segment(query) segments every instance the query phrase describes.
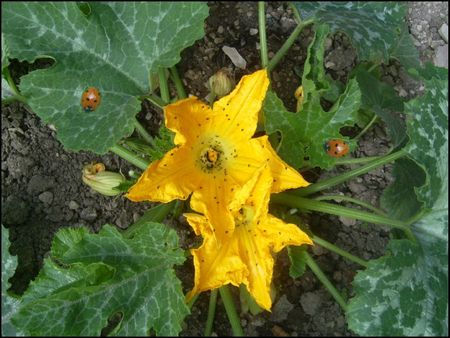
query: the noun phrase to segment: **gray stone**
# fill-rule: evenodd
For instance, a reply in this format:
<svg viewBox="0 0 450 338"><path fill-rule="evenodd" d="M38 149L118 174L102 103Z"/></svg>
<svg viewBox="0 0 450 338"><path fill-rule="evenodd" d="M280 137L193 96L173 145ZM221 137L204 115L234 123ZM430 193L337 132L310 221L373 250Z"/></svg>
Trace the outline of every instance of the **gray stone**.
<svg viewBox="0 0 450 338"><path fill-rule="evenodd" d="M445 22L440 28L438 31L443 40L447 43L448 43L448 26Z"/></svg>
<svg viewBox="0 0 450 338"><path fill-rule="evenodd" d="M315 315L320 307L321 303L321 298L317 293L313 292L308 292L304 294L303 294L300 299L300 303L305 313L312 316Z"/></svg>
<svg viewBox="0 0 450 338"><path fill-rule="evenodd" d="M280 322L286 320L290 311L294 308L294 305L289 302L286 295L283 295L277 302L273 308L273 311L271 316L271 320L275 322Z"/></svg>
<svg viewBox="0 0 450 338"><path fill-rule="evenodd" d="M70 208L68 209L75 210L79 208L79 207L78 203L72 200L69 203L68 207Z"/></svg>
<svg viewBox="0 0 450 338"><path fill-rule="evenodd" d="M30 180L27 188L27 192L31 195L35 195L45 191L54 186L55 182L54 178L50 177L51 176L38 175L34 175Z"/></svg>
<svg viewBox="0 0 450 338"><path fill-rule="evenodd" d="M52 203L53 199L53 193L49 191L44 191L46 192L41 193L38 197L40 201L48 205L50 205Z"/></svg>
<svg viewBox="0 0 450 338"><path fill-rule="evenodd" d="M436 66L448 68L448 45L446 44L443 46L441 46L437 48L436 53L434 60L434 63Z"/></svg>
<svg viewBox="0 0 450 338"><path fill-rule="evenodd" d="M254 28L252 28L249 30L249 34L252 36L258 34L258 29Z"/></svg>
<svg viewBox="0 0 450 338"><path fill-rule="evenodd" d="M96 210L92 207L88 207L82 210L80 215L81 219L82 219L86 221L92 221L96 219L97 218L97 214Z"/></svg>
<svg viewBox="0 0 450 338"><path fill-rule="evenodd" d="M355 225L357 221L355 219L351 218L343 217L344 216L339 216L339 219L343 225L347 226L351 226Z"/></svg>

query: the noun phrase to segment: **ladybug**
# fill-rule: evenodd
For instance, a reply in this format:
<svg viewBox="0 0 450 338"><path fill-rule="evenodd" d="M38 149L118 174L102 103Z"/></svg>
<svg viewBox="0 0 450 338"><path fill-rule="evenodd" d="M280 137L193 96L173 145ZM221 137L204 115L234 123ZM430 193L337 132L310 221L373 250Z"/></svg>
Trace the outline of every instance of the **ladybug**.
<svg viewBox="0 0 450 338"><path fill-rule="evenodd" d="M325 148L327 154L333 157L337 158L345 156L349 151L349 145L344 140L338 139L331 139L326 143Z"/></svg>
<svg viewBox="0 0 450 338"><path fill-rule="evenodd" d="M101 101L101 95L98 89L94 87L89 87L84 91L82 95L81 102L82 107L85 112L90 112L95 110L99 105Z"/></svg>

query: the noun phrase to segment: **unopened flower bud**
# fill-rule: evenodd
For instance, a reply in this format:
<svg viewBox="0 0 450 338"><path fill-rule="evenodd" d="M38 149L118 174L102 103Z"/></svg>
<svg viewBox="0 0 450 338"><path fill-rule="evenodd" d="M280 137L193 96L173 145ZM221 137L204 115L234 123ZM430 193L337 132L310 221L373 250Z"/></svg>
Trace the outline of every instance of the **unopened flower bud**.
<svg viewBox="0 0 450 338"><path fill-rule="evenodd" d="M84 166L82 178L83 182L89 186L94 190L104 195L109 196L114 196L120 194L120 191L115 188L125 181L125 177L119 173L107 171L106 172L105 167L101 162L96 164L91 164Z"/></svg>
<svg viewBox="0 0 450 338"><path fill-rule="evenodd" d="M225 69L221 69L212 76L209 79L209 86L212 94L213 94L218 97L221 97L226 95L229 94L234 87L234 82L231 78L227 70Z"/></svg>
<svg viewBox="0 0 450 338"><path fill-rule="evenodd" d="M303 87L301 86L299 86L296 90L294 94L295 98L297 99L296 112L298 112L302 109L304 97Z"/></svg>

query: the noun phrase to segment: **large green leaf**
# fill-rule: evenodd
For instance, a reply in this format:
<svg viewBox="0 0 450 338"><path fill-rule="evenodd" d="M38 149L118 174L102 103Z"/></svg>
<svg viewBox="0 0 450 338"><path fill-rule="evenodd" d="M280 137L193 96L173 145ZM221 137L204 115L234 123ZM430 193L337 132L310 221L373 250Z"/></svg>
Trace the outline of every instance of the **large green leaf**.
<svg viewBox="0 0 450 338"><path fill-rule="evenodd" d="M75 2L36 3L32 2L10 2L2 5L2 30L9 49L10 57L31 61L43 56L54 58L56 62L52 68L33 72L23 77L20 88L32 108L44 121L53 123L57 129L59 138L66 148L74 150L91 150L98 153L104 153L121 138L133 132L134 118L140 107L138 96L147 94L152 90L148 79L160 67L174 66L180 59L180 52L204 35L204 21L208 14L208 8L205 3L185 2L166 2L128 3L124 2L90 3L91 13L86 17ZM101 105L93 112L87 113L82 110L80 103L82 92L89 86L98 87L102 96Z"/></svg>
<svg viewBox="0 0 450 338"><path fill-rule="evenodd" d="M9 280L15 272L17 265L17 257L13 256L9 253L10 242L9 241L9 231L2 226L1 227L1 249L2 267L1 280L2 284L1 288L2 292L2 307L1 305L2 319L1 328L2 336L23 336L23 333L17 330L11 323L11 317L18 311L20 304L20 300L8 294L8 290L10 286Z"/></svg>
<svg viewBox="0 0 450 338"><path fill-rule="evenodd" d="M24 305L13 319L14 324L22 328L31 335L56 336L99 336L102 328L106 326L109 318L115 314L120 313L122 317L119 327L114 330L114 334L120 336L145 336L153 329L157 335L177 335L181 330L181 322L188 312L180 282L176 277L172 266L184 262L183 251L178 248L178 237L174 231L161 224L150 222L140 226L131 236L125 237L112 226L106 224L98 234L90 234L84 229L63 229L57 234L52 246L51 257L44 260L44 266L39 275L26 292L23 299Z"/></svg>
<svg viewBox="0 0 450 338"><path fill-rule="evenodd" d="M419 200L423 202L426 208L431 209L441 192L448 184L448 74L448 70L439 67L429 68L430 78L425 80L425 92L422 96L410 101L405 104L405 110L409 114L407 123L410 140L406 148L409 156L420 166L426 171L426 180L424 185L416 190Z"/></svg>
<svg viewBox="0 0 450 338"><path fill-rule="evenodd" d="M394 44L391 48L389 53L391 57L397 59L407 70L412 69L417 69L421 66L420 64L419 53L413 42L411 34L409 34L409 30L408 26L405 21L401 26L401 31Z"/></svg>
<svg viewBox="0 0 450 338"><path fill-rule="evenodd" d="M406 141L406 123L399 117L399 112L403 112L404 108L403 101L396 93L392 86L382 82L369 72L363 67L363 66L359 66L354 72L355 78L357 79L362 95L362 108L372 111L385 122L388 132L394 147L397 147Z"/></svg>
<svg viewBox="0 0 450 338"><path fill-rule="evenodd" d="M426 66L423 72L425 79L425 94L407 103L405 111L409 113L408 130L410 140L405 149L412 160L397 162L394 171L397 181L385 193L383 197L387 202L400 198L405 199L401 203L384 203L388 209L397 208L402 210L389 210L392 217L405 218L415 214L426 215L410 226L417 239L417 244L404 240L393 240L389 246L391 254L370 263L367 270L359 273L355 280L356 295L349 304L348 313L349 327L361 335L448 336L448 84L445 74L446 70L432 66ZM419 166L407 166L413 161ZM425 172L418 173L419 168ZM413 196L413 190L418 197Z"/></svg>
<svg viewBox="0 0 450 338"><path fill-rule="evenodd" d="M332 32L341 31L347 34L356 48L360 60L388 60L390 50L393 49L397 42L401 24L404 23L405 11L406 6L397 2L321 2L314 1L312 2L294 2L295 5L303 19L314 18L319 22L330 25Z"/></svg>
<svg viewBox="0 0 450 338"><path fill-rule="evenodd" d="M281 100L272 91L268 92L263 107L266 131L270 134L279 131L282 136L279 152L280 156L291 165L297 168L307 165L328 168L333 166L336 159L327 154L324 147L328 140L336 138L350 141L339 133L340 128L353 125L361 102L361 94L357 82L353 79L349 81L344 92L327 112L322 108L321 99L328 94L332 87L325 75L323 64L324 42L329 31L327 25L318 25L316 29L315 36L308 49L308 55L306 60L302 77L302 82L304 97L302 108L298 113L292 113L286 110Z"/></svg>
<svg viewBox="0 0 450 338"><path fill-rule="evenodd" d="M389 254L376 260L370 261L367 269L358 273L354 280L353 284L356 296L350 300L346 314L348 321L349 328L361 336L446 336L448 332L448 325L447 284L448 280L447 261L447 240L445 239L431 251L407 240L392 240L388 246ZM444 220L431 215L427 220L433 226Z"/></svg>
<svg viewBox="0 0 450 338"><path fill-rule="evenodd" d="M418 166L415 162L407 158L401 158L394 163L393 174L395 180L389 187L385 189L381 198L381 206L388 211L389 216L393 218L403 220L405 221L416 215L418 211L422 209L423 204L418 200L414 190L423 185L425 181L425 174L422 168Z"/></svg>

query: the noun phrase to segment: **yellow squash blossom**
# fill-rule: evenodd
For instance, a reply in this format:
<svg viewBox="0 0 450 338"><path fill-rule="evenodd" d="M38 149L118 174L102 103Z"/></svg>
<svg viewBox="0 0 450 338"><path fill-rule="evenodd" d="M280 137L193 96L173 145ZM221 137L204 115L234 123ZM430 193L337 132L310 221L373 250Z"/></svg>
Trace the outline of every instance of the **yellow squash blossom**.
<svg viewBox="0 0 450 338"><path fill-rule="evenodd" d="M235 229L231 237L225 241L218 241L211 229L209 218L196 214L185 214L189 223L193 228L196 234L203 236L203 242L200 248L190 250L194 257L195 275L195 283L194 287L187 296L187 300L191 299L196 293L217 288L230 283L236 286L244 284L259 306L267 310L271 308L270 286L272 278L274 262L272 254L278 252L288 245L312 244L311 239L294 224L287 224L268 213L268 206L273 179L267 166L263 168L243 188L239 200L231 201L230 208Z"/></svg>
<svg viewBox="0 0 450 338"><path fill-rule="evenodd" d="M243 77L237 86L230 94L215 102L212 108L195 97L184 99L165 107L165 125L175 133L174 143L176 147L168 152L162 159L154 162L149 166L134 186L130 188L127 196L130 200L139 201L147 200L161 202L168 202L175 199L187 199L192 192L191 203L192 209L214 219L218 237L228 237L233 230L233 223L228 210L229 203L239 195L242 186L254 176L258 169L268 162L275 181L271 192L276 192L309 185L298 172L284 163L277 155L268 142L267 136L252 139L257 125L258 113L261 108L269 83L266 69L264 69Z"/></svg>

